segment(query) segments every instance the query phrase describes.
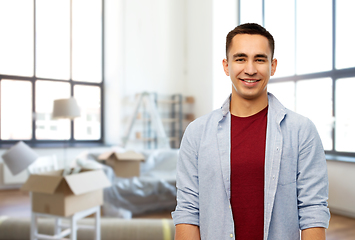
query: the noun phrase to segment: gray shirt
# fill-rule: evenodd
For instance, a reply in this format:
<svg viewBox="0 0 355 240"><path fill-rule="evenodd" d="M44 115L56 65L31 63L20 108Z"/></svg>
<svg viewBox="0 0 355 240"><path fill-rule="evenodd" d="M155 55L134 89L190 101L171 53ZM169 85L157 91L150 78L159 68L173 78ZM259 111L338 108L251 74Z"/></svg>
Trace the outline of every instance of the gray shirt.
<svg viewBox="0 0 355 240"><path fill-rule="evenodd" d="M300 240L300 230L313 227L328 227L330 215L327 205L328 193L328 180L325 156L321 141L315 126L310 120L285 108L272 94L268 93L268 112L265 160L264 219L264 240ZM230 98L228 98L221 108L197 119L187 127L181 144L177 168L177 205L175 210L172 214L175 225L184 223L200 226L201 240L234 239L234 225L230 201Z"/></svg>

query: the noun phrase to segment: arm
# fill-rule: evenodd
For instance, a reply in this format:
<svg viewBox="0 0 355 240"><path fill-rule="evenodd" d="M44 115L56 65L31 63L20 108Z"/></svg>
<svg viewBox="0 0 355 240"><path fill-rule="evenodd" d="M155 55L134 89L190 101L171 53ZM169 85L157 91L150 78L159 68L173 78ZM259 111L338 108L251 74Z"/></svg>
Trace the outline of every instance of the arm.
<svg viewBox="0 0 355 240"><path fill-rule="evenodd" d="M175 230L175 240L200 240L200 234L199 227L195 225L185 224L177 224Z"/></svg>
<svg viewBox="0 0 355 240"><path fill-rule="evenodd" d="M319 227L315 228L310 228L302 230L301 235L301 240L324 240L326 239L325 234L325 228L322 228Z"/></svg>
<svg viewBox="0 0 355 240"><path fill-rule="evenodd" d="M177 165L177 175L176 179L177 197L177 205L175 210L172 215L176 229L175 238L180 240L199 239L200 234L199 229L199 194L198 171L197 160L198 162L195 140L194 141L195 131L191 127L191 123L187 128L181 143Z"/></svg>
<svg viewBox="0 0 355 240"><path fill-rule="evenodd" d="M313 228L327 228L329 223L330 214L327 206L328 192L328 181L326 160L323 147L319 135L314 125L310 120L304 124L304 128L299 133L301 141L298 165L297 188L300 229L305 230ZM301 234L307 236L308 231L312 232L317 230L308 230Z"/></svg>

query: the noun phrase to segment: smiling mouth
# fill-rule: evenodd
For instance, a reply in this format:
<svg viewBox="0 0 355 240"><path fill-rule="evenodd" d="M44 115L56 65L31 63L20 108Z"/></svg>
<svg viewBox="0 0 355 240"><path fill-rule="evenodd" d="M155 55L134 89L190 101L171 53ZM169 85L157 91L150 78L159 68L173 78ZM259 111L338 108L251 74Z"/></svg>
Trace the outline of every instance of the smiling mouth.
<svg viewBox="0 0 355 240"><path fill-rule="evenodd" d="M248 79L240 79L243 81L249 83L254 83L259 81L261 80L253 79L254 80Z"/></svg>

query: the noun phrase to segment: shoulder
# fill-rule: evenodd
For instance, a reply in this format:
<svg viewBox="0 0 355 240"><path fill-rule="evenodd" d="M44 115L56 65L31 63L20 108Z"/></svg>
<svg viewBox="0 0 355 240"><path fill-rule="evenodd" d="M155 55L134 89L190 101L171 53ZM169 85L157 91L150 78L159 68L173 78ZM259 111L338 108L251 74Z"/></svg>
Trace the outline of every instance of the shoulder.
<svg viewBox="0 0 355 240"><path fill-rule="evenodd" d="M292 146L298 141L298 149L300 153L309 152L312 148L317 149L321 152L323 151L323 147L321 139L316 127L314 123L308 118L290 110L286 109L286 114L284 119L281 123L281 127L282 133L286 142Z"/></svg>
<svg viewBox="0 0 355 240"><path fill-rule="evenodd" d="M188 125L184 133L182 141L182 146L186 144L193 146L198 147L203 140L210 139L216 134L218 123L223 117L223 115L221 109L217 109L213 111L196 119Z"/></svg>
<svg viewBox="0 0 355 240"><path fill-rule="evenodd" d="M311 124L312 124L312 122L309 118L304 116L289 109L285 108L285 114L286 112L285 118L285 122L286 120L288 124L291 124L297 126L307 126Z"/></svg>
<svg viewBox="0 0 355 240"><path fill-rule="evenodd" d="M209 113L202 116L191 122L187 128L188 131L194 130L195 131L202 131L206 130L206 128L217 126L218 122L219 122L224 118L229 115L229 112L231 95L229 95L220 108L214 110Z"/></svg>
<svg viewBox="0 0 355 240"><path fill-rule="evenodd" d="M287 126L290 130L294 130L306 129L310 130L311 129L315 129L315 127L312 121L308 118L287 108L285 108L273 94L269 93L268 92L269 98L270 110L269 110L277 122L279 122L281 126Z"/></svg>
<svg viewBox="0 0 355 240"><path fill-rule="evenodd" d="M316 128L314 124L309 118L302 115L286 108L285 109L286 114L283 122L289 126L291 128L304 132L316 131Z"/></svg>

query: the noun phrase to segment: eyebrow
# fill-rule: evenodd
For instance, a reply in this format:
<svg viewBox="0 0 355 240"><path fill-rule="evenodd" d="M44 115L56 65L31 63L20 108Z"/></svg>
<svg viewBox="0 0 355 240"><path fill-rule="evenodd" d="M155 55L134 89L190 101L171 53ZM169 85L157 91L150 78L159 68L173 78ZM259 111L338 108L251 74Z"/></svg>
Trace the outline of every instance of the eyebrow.
<svg viewBox="0 0 355 240"><path fill-rule="evenodd" d="M268 58L266 54L258 54L254 57L257 58Z"/></svg>
<svg viewBox="0 0 355 240"><path fill-rule="evenodd" d="M248 56L244 53L237 53L233 55L233 58L243 57L247 57ZM253 58L266 58L266 59L268 58L266 54L258 54Z"/></svg>
<svg viewBox="0 0 355 240"><path fill-rule="evenodd" d="M233 55L233 58L243 57L247 57L248 56L244 53L237 53Z"/></svg>

